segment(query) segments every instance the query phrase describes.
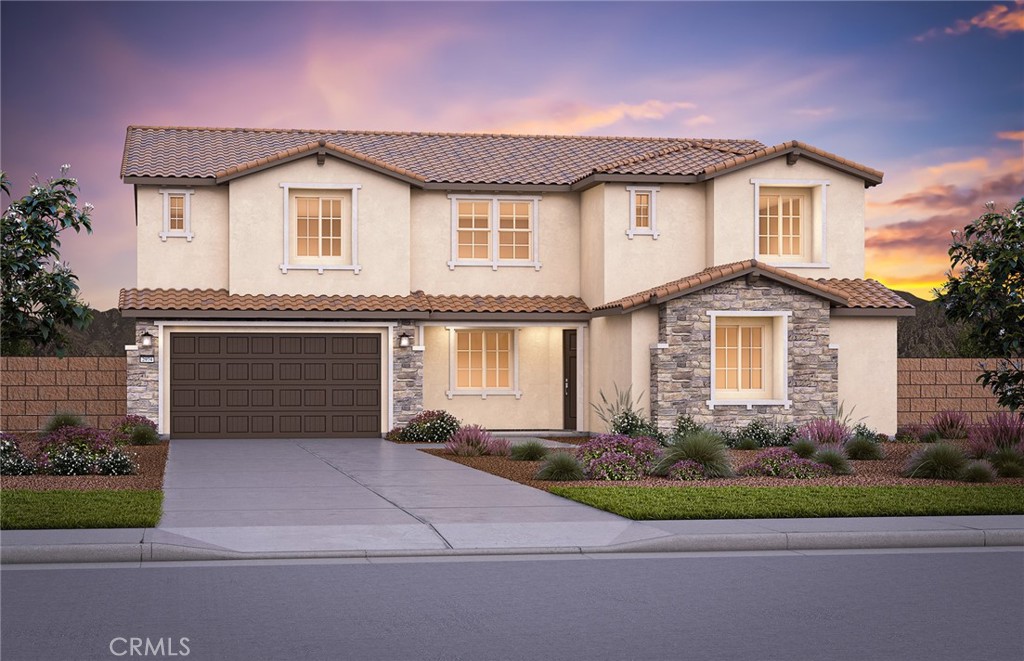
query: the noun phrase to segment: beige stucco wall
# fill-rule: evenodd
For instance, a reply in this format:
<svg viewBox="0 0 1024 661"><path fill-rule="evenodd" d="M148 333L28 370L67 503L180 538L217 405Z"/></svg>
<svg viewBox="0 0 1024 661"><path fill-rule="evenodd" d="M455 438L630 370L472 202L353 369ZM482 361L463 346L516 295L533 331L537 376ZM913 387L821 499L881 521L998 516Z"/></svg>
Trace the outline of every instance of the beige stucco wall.
<svg viewBox="0 0 1024 661"><path fill-rule="evenodd" d="M230 289L232 294L408 294L410 281L409 186L395 179L335 158L327 158L324 166L318 166L314 155L233 180L230 184ZM322 275L314 271L290 270L285 275L279 268L283 259L283 199L281 184L359 184L358 199L358 263L363 267L359 274L348 271L325 271Z"/></svg>
<svg viewBox="0 0 1024 661"><path fill-rule="evenodd" d="M829 268L803 268L788 264L779 265L805 277L864 278L864 181L803 157L791 166L787 165L785 157L778 158L715 178L712 196L706 196L713 205L714 244L709 251L712 264L723 264L752 258L754 254L754 235L756 219L753 179L786 180L827 180L825 231L826 237L826 258Z"/></svg>
<svg viewBox="0 0 1024 661"><path fill-rule="evenodd" d="M606 186L601 184L581 192L580 212L580 295L588 305L595 306L608 301L605 295L604 279L605 213L604 199Z"/></svg>
<svg viewBox="0 0 1024 661"><path fill-rule="evenodd" d="M174 190L192 190L190 215L191 229L194 236L191 242L177 236L162 240L159 235L163 229L163 195L159 186L138 185L137 190L137 273L136 286L142 288L228 288L228 191L226 186L167 187Z"/></svg>
<svg viewBox="0 0 1024 661"><path fill-rule="evenodd" d="M627 235L630 215L628 190L626 184L605 184L604 189L604 245L603 258L606 269L604 276L604 301L587 302L595 305L612 300L689 275L704 268L705 249L705 199L701 185L661 184L655 198L658 240L650 236L638 235L631 239Z"/></svg>
<svg viewBox="0 0 1024 661"><path fill-rule="evenodd" d="M585 349L588 360L588 372L586 416L586 430L598 433L609 431L588 402L601 405L601 393L610 403L615 400L616 385L621 392L632 385L632 400L639 403L639 409L647 416L650 411L650 347L658 341L658 314L656 308L646 308L631 314L593 318L591 322L588 335L588 343Z"/></svg>
<svg viewBox="0 0 1024 661"><path fill-rule="evenodd" d="M424 330L424 394L423 403L425 409L443 409L452 413L465 424L477 424L492 429L563 429L562 352L562 328L546 327L524 327L519 330L519 384L522 396L519 400L510 395L491 395L485 399L478 395L456 395L450 400L445 394L449 387L449 330L442 326L426 326Z"/></svg>
<svg viewBox="0 0 1024 661"><path fill-rule="evenodd" d="M411 288L435 294L546 295L578 295L580 284L580 264L579 195L563 193L540 193L537 219L539 270L531 266L499 266L496 270L489 266L457 266L450 270L452 217L451 202L447 192L413 190L411 194L411 239L412 243Z"/></svg>
<svg viewBox="0 0 1024 661"><path fill-rule="evenodd" d="M897 320L893 317L831 317L830 343L838 345L839 399L847 413L853 409L853 419L867 418L863 421L870 427L890 435L895 433L897 424Z"/></svg>

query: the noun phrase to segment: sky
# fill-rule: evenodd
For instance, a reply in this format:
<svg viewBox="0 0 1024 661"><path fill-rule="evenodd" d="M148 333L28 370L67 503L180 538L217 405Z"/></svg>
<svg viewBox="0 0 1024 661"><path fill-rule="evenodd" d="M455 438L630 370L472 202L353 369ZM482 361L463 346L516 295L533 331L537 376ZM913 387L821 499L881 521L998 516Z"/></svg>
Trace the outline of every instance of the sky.
<svg viewBox="0 0 1024 661"><path fill-rule="evenodd" d="M310 3L2 2L0 6L0 162L19 197L27 191L32 176L54 177L64 162L81 184L81 200L95 205L93 234L66 237L61 254L80 279L83 297L99 310L116 306L118 289L135 285L136 259L132 188L118 178L127 125L158 125L752 138L774 145L794 138L885 172L885 182L867 192L867 276L927 298L945 280L950 232L982 214L987 201L1006 209L1024 194L1024 2L721 2Z"/></svg>

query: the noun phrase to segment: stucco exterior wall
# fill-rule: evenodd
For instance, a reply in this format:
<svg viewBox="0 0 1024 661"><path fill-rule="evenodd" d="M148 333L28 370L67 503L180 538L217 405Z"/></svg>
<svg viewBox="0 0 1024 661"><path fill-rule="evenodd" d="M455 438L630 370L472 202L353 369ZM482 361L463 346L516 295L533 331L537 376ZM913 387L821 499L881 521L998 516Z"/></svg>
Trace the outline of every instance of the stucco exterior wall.
<svg viewBox="0 0 1024 661"><path fill-rule="evenodd" d="M490 265L475 266L456 265L453 270L447 265L451 258L452 205L447 192L413 190L411 194L411 289L436 294L459 294L578 295L580 286L580 224L579 195L559 193L540 193L536 226L540 269L529 266L500 266L495 270Z"/></svg>
<svg viewBox="0 0 1024 661"><path fill-rule="evenodd" d="M656 223L659 238L643 235L628 237L630 213L630 195L625 184L605 184L604 189L604 243L603 260L606 268L603 274L605 302L635 293L696 272L705 268L705 217L703 185L660 184L655 195Z"/></svg>
<svg viewBox="0 0 1024 661"><path fill-rule="evenodd" d="M754 236L757 218L752 179L785 180L827 180L825 229L826 241L825 255L829 268L806 268L791 264L778 264L804 277L864 278L864 181L801 157L793 166L787 165L785 157L779 158L714 178L713 207L713 228L714 244L710 251L712 264L723 264L752 258L754 254Z"/></svg>
<svg viewBox="0 0 1024 661"><path fill-rule="evenodd" d="M163 228L163 195L159 186L138 185L137 190L137 288L206 288L219 289L228 287L228 238L229 234L228 193L227 186L168 187L167 188L192 190L190 219L193 236L191 241L179 237L159 238Z"/></svg>
<svg viewBox="0 0 1024 661"><path fill-rule="evenodd" d="M609 402L614 401L616 390L624 391L632 385L631 395L639 410L646 415L650 412L651 393L648 388L651 373L650 346L657 341L658 333L657 309L645 309L630 315L616 315L591 319L586 352L588 363L587 401L585 408L586 431L604 433L608 431L606 424L599 418L590 403L600 405L602 393Z"/></svg>
<svg viewBox="0 0 1024 661"><path fill-rule="evenodd" d="M519 330L519 385L523 395L519 400L511 395L493 395L483 398L479 395L455 395L449 400L445 392L449 390L449 330L442 326L426 326L424 330L424 349L423 405L425 409L443 409L452 413L465 424L477 424L492 429L561 429L563 424L562 357L562 328L530 326Z"/></svg>
<svg viewBox="0 0 1024 661"><path fill-rule="evenodd" d="M410 279L409 186L395 179L335 158L327 158L323 166L318 166L315 156L304 158L230 181L230 225L229 286L232 294L408 294ZM290 270L285 274L279 268L283 260L283 184L358 184L358 262L362 269L358 274L351 271L314 271ZM350 244L349 237L344 236L344 245Z"/></svg>
<svg viewBox="0 0 1024 661"><path fill-rule="evenodd" d="M601 184L581 192L580 214L580 295L587 304L593 307L606 302L604 280L605 212L604 199L606 185Z"/></svg>
<svg viewBox="0 0 1024 661"><path fill-rule="evenodd" d="M865 418L864 423L880 432L893 435L897 427L897 318L847 317L831 317L830 343L839 346L839 400L843 403L845 412L853 411L853 419Z"/></svg>

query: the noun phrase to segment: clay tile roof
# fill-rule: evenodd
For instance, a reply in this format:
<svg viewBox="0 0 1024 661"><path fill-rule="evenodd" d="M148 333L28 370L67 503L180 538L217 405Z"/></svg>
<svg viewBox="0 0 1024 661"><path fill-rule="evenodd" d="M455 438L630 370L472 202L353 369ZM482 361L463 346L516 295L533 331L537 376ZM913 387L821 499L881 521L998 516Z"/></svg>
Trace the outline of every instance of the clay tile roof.
<svg viewBox="0 0 1024 661"><path fill-rule="evenodd" d="M409 312L470 313L479 312L502 313L540 313L587 314L590 310L580 298L565 296L483 296L461 295L427 295L419 291L403 296L325 295L270 295L254 294L246 295L230 294L224 289L121 289L118 307L123 310L184 311L234 311L343 312L348 313L371 312L398 313Z"/></svg>
<svg viewBox="0 0 1024 661"><path fill-rule="evenodd" d="M467 183L568 185L598 171L621 174L662 174L699 175L711 164L758 152L766 147L758 141L741 139L710 139L439 133L130 126L127 131L121 177L202 178L214 179L227 177L280 160L323 148L418 180L435 183Z"/></svg>
<svg viewBox="0 0 1024 661"><path fill-rule="evenodd" d="M779 154L787 153L797 150L819 156L863 173L873 183L880 183L884 175L883 172L844 158L800 141L794 140L732 157L707 166L704 171L704 176L710 176L739 167L750 162Z"/></svg>
<svg viewBox="0 0 1024 661"><path fill-rule="evenodd" d="M913 309L912 305L894 292L875 280L871 279L819 279L818 281L834 289L842 292L848 297L847 308L874 309Z"/></svg>

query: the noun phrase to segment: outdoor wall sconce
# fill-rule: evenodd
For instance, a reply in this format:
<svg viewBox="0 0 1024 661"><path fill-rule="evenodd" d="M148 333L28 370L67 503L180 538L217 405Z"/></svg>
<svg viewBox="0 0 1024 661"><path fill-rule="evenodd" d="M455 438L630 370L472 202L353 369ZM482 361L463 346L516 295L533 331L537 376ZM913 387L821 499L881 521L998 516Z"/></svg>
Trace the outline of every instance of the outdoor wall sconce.
<svg viewBox="0 0 1024 661"><path fill-rule="evenodd" d="M153 344L153 335L145 331L140 337L141 347L146 348L152 348Z"/></svg>
<svg viewBox="0 0 1024 661"><path fill-rule="evenodd" d="M409 348L411 341L411 337L406 333L404 332L399 335L399 346L403 348Z"/></svg>

